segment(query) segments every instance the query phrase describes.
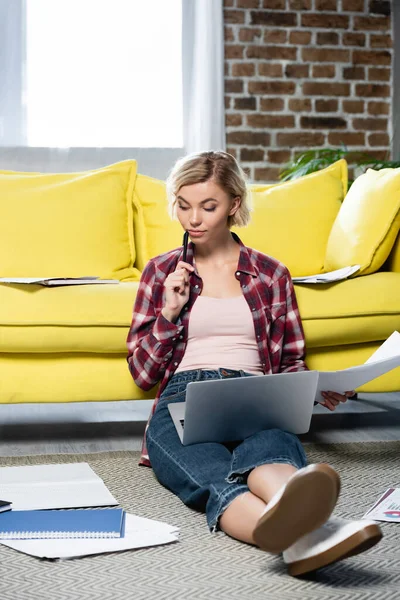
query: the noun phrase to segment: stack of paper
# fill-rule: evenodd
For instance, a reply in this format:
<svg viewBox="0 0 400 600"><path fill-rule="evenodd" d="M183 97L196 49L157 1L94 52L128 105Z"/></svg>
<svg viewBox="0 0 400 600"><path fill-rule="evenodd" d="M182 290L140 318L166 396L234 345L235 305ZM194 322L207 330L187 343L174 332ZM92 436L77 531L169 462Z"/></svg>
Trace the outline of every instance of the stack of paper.
<svg viewBox="0 0 400 600"><path fill-rule="evenodd" d="M113 552L171 543L178 540L179 529L165 523L135 516L127 513L125 523L125 534L124 538L108 539L54 539L32 540L15 540L4 542L2 544L19 551L36 557L52 559L60 558L65 559L109 552Z"/></svg>
<svg viewBox="0 0 400 600"><path fill-rule="evenodd" d="M109 506L118 504L101 479L94 472L87 463L74 463L70 464L11 467L0 468L1 493L13 503L13 509L21 511L23 510ZM96 539L30 539L1 541L0 543L14 549L34 556L53 559L60 558L68 558L166 544L177 541L179 529L165 523L125 513L125 536L118 538Z"/></svg>
<svg viewBox="0 0 400 600"><path fill-rule="evenodd" d="M400 522L400 488L388 488L384 493L372 507L372 508L368 510L362 518L371 520L394 522Z"/></svg>
<svg viewBox="0 0 400 600"><path fill-rule="evenodd" d="M0 283L27 285L40 285L48 287L54 287L70 285L104 284L118 284L120 280L108 279L101 279L97 277L89 277L67 278L62 277L48 278L22 278L18 277L16 278L0 278Z"/></svg>
<svg viewBox="0 0 400 600"><path fill-rule="evenodd" d="M292 277L292 281L296 283L331 283L337 281L343 280L347 278L351 275L356 272L360 269L360 265L356 265L352 266L346 267L329 272L314 275L306 276Z"/></svg>

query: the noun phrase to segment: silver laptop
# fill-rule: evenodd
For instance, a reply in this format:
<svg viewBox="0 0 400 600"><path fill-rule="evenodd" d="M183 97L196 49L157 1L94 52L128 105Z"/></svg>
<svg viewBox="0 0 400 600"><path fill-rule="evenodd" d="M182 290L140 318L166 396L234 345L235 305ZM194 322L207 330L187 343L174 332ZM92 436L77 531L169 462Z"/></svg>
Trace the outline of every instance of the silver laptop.
<svg viewBox="0 0 400 600"><path fill-rule="evenodd" d="M304 371L298 372L191 382L186 387L186 402L171 403L167 405L181 441L183 445L205 442L220 442L239 441L264 429L277 428L297 434L305 433L309 430L317 388L318 378L318 371Z"/></svg>

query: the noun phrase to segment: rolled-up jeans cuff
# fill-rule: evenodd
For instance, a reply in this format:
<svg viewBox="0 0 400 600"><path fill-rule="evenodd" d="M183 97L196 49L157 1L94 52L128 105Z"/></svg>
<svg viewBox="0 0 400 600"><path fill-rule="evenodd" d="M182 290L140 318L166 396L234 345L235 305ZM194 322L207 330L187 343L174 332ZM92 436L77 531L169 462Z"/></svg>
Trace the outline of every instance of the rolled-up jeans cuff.
<svg viewBox="0 0 400 600"><path fill-rule="evenodd" d="M251 471L255 468L259 466L271 464L287 464L292 466L297 469L301 469L303 465L299 466L291 457L276 457L269 460L263 460L251 466L244 467L239 469L234 469L227 475L226 481L230 483L242 483L246 482L249 475Z"/></svg>

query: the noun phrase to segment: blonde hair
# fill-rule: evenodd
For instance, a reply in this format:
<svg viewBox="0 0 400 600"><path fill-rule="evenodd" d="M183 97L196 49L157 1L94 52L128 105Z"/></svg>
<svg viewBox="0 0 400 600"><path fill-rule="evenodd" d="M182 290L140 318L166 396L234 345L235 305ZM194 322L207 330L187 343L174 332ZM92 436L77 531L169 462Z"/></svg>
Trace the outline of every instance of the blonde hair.
<svg viewBox="0 0 400 600"><path fill-rule="evenodd" d="M205 182L211 179L232 198L241 197L241 203L234 215L228 217L228 226L245 226L249 223L251 210L246 185L246 176L234 157L224 151L208 151L199 153L191 154L178 160L171 171L167 180L167 191L169 213L172 218L176 218L176 205L178 192L184 186Z"/></svg>

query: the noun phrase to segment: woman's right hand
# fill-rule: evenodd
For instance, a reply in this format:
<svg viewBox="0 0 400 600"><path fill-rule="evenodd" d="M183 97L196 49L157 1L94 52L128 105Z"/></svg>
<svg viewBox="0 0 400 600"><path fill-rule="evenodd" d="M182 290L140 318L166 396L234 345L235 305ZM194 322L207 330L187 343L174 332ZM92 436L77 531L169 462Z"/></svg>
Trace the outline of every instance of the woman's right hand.
<svg viewBox="0 0 400 600"><path fill-rule="evenodd" d="M187 303L190 294L189 279L189 273L194 271L194 267L188 263L179 260L175 271L169 274L164 283L165 293L165 304L162 310L164 317L173 322L179 315L183 307Z"/></svg>

